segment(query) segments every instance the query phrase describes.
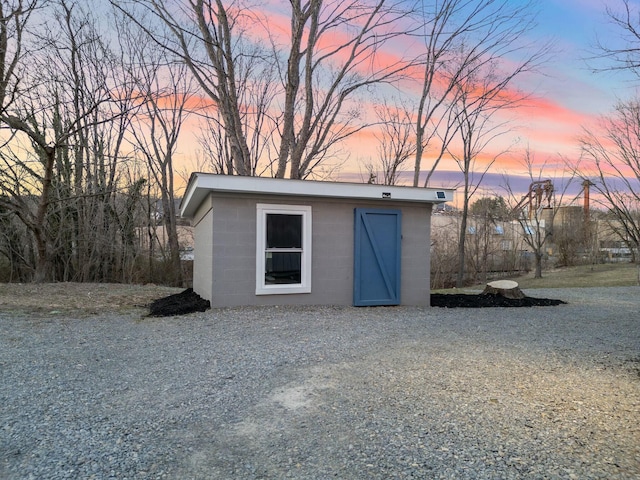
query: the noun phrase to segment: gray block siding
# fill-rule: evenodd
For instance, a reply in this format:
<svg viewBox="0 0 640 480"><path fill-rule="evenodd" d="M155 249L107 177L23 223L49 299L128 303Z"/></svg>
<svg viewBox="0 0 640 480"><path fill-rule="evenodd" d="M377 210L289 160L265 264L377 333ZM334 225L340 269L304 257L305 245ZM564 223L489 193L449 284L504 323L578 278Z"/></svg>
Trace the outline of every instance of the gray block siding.
<svg viewBox="0 0 640 480"><path fill-rule="evenodd" d="M196 225L195 232L194 290L200 295L210 300L213 306L268 305L353 305L353 262L354 208L399 208L403 210L402 229L402 275L401 300L404 305L429 305L429 228L431 205L365 201L361 202L278 196L233 195L213 193L210 198L212 207ZM310 205L312 209L312 277L311 294L255 295L256 203L299 205ZM204 207L198 213L205 213Z"/></svg>
<svg viewBox="0 0 640 480"><path fill-rule="evenodd" d="M194 229L194 247L193 280L194 290L203 297L210 300L211 296L213 279L211 274L213 266L213 248L211 232L213 228L213 216L211 213L212 207L211 198L209 197L200 205L192 222Z"/></svg>

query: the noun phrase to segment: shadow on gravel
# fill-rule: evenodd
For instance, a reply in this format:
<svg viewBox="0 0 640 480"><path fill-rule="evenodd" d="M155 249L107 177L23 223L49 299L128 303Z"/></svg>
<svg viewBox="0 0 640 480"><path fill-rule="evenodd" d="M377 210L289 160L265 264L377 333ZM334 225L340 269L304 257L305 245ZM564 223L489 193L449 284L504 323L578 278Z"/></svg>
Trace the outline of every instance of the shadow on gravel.
<svg viewBox="0 0 640 480"><path fill-rule="evenodd" d="M201 298L191 287L180 293L155 300L149 305L150 312L148 316L153 317L160 317L181 315L196 312L203 312L210 308L210 301Z"/></svg>
<svg viewBox="0 0 640 480"><path fill-rule="evenodd" d="M431 307L458 308L472 308L495 307L523 307L546 306L555 306L567 303L561 300L526 297L519 299L510 299L498 294L431 294Z"/></svg>

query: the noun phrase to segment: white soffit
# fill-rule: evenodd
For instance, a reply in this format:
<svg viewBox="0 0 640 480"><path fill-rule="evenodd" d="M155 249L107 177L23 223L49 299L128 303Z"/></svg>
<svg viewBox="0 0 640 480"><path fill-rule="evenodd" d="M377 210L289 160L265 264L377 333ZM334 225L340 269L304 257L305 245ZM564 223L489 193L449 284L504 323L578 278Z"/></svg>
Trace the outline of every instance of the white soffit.
<svg viewBox="0 0 640 480"><path fill-rule="evenodd" d="M192 218L199 206L209 193L213 191L217 192L265 195L285 195L299 197L319 197L332 198L378 200L382 203L386 200L393 201L437 204L452 201L454 189L409 187L403 186L388 186L373 184L281 179L262 177L257 177L222 175L203 173L193 173L190 179L180 207L181 217Z"/></svg>

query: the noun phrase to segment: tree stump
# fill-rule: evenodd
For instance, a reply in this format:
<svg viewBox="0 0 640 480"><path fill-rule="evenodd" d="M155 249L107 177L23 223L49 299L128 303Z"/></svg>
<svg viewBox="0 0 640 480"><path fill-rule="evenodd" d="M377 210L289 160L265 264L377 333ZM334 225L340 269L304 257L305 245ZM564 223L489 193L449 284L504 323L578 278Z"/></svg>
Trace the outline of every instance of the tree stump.
<svg viewBox="0 0 640 480"><path fill-rule="evenodd" d="M517 282L509 280L497 280L499 281L488 282L482 294L500 295L506 298L515 299L521 299L527 296L521 291Z"/></svg>

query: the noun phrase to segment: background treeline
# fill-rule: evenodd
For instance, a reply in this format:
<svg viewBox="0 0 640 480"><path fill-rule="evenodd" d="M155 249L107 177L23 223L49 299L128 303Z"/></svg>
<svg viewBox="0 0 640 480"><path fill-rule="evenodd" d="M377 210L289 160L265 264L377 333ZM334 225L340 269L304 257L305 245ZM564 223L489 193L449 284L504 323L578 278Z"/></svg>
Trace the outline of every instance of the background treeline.
<svg viewBox="0 0 640 480"><path fill-rule="evenodd" d="M161 48L153 47L101 2L75 2L1 1L0 6L0 136L0 281L159 282L182 286L183 280L176 224L172 159L189 91L184 69L169 63Z"/></svg>
<svg viewBox="0 0 640 480"><path fill-rule="evenodd" d="M253 2L117 0L0 0L0 268L2 280L23 281L162 282L184 284L176 217L174 157L187 116L198 119L201 157L190 167L224 174L285 176L296 179L329 178L349 156L343 152L343 140L388 118L413 124L389 132L380 143L389 144L396 132L408 132L413 148L393 154L392 172L413 154L416 187L422 171L433 171L469 118L488 118L502 106L511 106L522 95L500 95L517 75L534 71L546 57L549 46L530 43L526 36L535 24L532 6L501 0L449 0L441 2L382 0L292 1L276 14ZM436 141L437 159L422 158ZM375 116L365 106L377 104ZM387 161L390 152L381 152L381 159Z"/></svg>
<svg viewBox="0 0 640 480"><path fill-rule="evenodd" d="M459 188L461 214L455 246L456 284L463 285L469 269L468 218L472 202L487 171L505 151L492 153L495 140L512 129L507 113L528 98L514 86L516 78L536 74L552 54L550 43L536 37L536 2L501 0L307 0L292 0L275 12L255 1L181 0L0 0L0 281L152 282L183 286L186 282L176 210L175 157L184 147L188 120L190 142L191 164L181 168L233 175L258 175L297 179L331 179L350 155L344 142L365 129L373 129L379 155L362 167L372 182L397 183L402 172L409 173L413 187L427 186L443 158L459 167L464 179ZM572 178L593 178L593 189L604 199L603 208L614 213L620 233L635 251L640 243L639 196L638 100L622 102L600 132L585 132L579 144L584 162L565 162ZM620 16L611 8L606 12L631 47L616 51L600 45L604 58L621 61L612 67L637 71L640 42L634 8L623 8ZM538 276L547 239L542 233L543 219L511 209L529 232ZM534 182L548 175L534 171L533 155L525 151L523 164ZM507 188L509 204L517 205L522 193Z"/></svg>

